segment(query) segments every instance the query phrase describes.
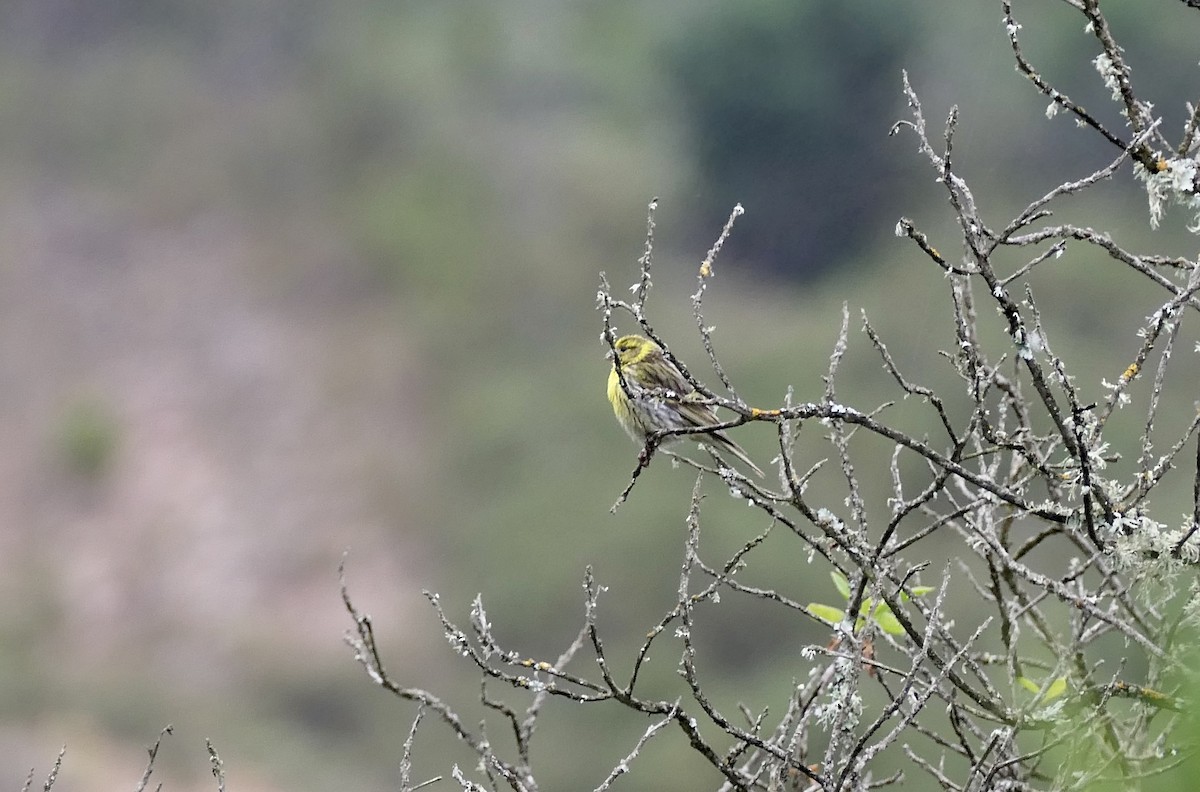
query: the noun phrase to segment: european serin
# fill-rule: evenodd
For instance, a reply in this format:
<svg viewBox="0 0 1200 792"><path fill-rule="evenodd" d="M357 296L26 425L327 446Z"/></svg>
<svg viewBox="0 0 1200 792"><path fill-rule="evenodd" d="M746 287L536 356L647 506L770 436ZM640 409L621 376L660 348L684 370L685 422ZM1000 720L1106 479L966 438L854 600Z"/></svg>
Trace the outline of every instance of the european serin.
<svg viewBox="0 0 1200 792"><path fill-rule="evenodd" d="M635 441L643 443L655 432L717 425L720 421L713 407L700 401L703 397L695 391L675 365L666 358L661 347L653 341L638 335L625 335L615 342L616 357L608 379L607 393L617 419ZM750 459L742 448L720 429L694 435L692 439L709 440L744 462L761 478L764 474ZM662 438L663 444L675 441L684 435L669 435ZM623 376L626 388L621 386Z"/></svg>

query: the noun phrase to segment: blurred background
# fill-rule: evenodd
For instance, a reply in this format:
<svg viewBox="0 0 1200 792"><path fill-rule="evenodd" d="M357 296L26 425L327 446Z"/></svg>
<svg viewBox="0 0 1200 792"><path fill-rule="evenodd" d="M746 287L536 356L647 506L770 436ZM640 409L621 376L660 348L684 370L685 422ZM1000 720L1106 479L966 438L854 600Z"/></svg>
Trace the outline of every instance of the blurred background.
<svg viewBox="0 0 1200 792"><path fill-rule="evenodd" d="M953 217L911 133L887 134L908 113L900 82L906 68L937 135L952 104L962 112L955 156L985 215L998 225L1055 185L1102 167L1117 153L1064 115L1047 120L1044 99L1014 71L998 4L834 2L419 2L264 0L241 2L12 0L0 7L0 465L0 787L18 789L32 766L42 778L65 743L61 792L134 784L158 730L173 723L154 777L171 790L212 790L203 739L214 740L233 788L248 791L396 788L401 745L416 710L373 689L341 640L350 623L338 597L337 566L345 552L351 594L374 619L393 676L440 693L472 723L480 718L477 675L446 645L421 589L438 591L449 614L465 622L471 597L482 592L499 641L523 654L552 660L580 628L585 564L609 587L600 614L611 657L623 660L674 598L691 474L656 463L617 515L607 512L632 471L637 450L616 426L602 392L606 370L594 297L603 270L619 293L635 281L649 199L659 196L652 322L705 379L690 306L696 268L735 203L746 206L705 297L718 351L744 398L762 406L816 398L846 302L851 309L851 352L842 368L841 397L864 410L897 396L857 326L865 309L909 376L932 386L958 387L935 350L954 345L943 277L892 229L908 215L952 258L958 252ZM1100 376L1115 381L1139 347L1133 330L1164 298L1094 251L1076 247L1032 277L1058 352L1081 361L1081 388L1100 399ZM705 616L704 669L715 693L760 709L804 673L799 647L826 637L782 612L768 615L733 601ZM1168 3L1110 10L1142 97L1155 102L1174 138L1196 93L1195 12ZM611 709L551 708L535 744L545 789L593 788L647 726ZM1025 52L1053 83L1119 129L1123 126L1090 64L1098 48L1071 9L1046 4L1022 17ZM1103 227L1129 248L1191 257L1196 247L1178 210L1154 233L1129 171L1064 205L1059 219ZM804 601L836 598L825 573L781 537L778 552L747 573ZM716 783L673 733L646 749L639 788L687 790ZM765 527L756 513L711 496L704 507L705 551L713 561ZM469 761L431 720L417 741L419 780ZM737 437L760 461L773 455L769 429L748 426ZM647 684L676 695L671 651L661 651ZM832 478L828 506L843 499ZM913 406L910 428L929 419Z"/></svg>

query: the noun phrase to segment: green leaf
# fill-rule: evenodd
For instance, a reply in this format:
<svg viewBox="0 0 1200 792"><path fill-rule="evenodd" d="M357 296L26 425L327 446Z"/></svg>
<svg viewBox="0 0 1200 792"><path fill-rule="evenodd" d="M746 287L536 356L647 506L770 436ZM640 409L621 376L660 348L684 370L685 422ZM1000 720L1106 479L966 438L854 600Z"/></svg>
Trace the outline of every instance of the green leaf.
<svg viewBox="0 0 1200 792"><path fill-rule="evenodd" d="M909 601L914 597L918 597L923 596L936 590L934 587L926 586L913 586L911 597L908 592L902 591L900 593L900 599L905 602Z"/></svg>
<svg viewBox="0 0 1200 792"><path fill-rule="evenodd" d="M873 614L872 618L884 632L893 635L899 635L905 633L904 629L886 603L880 603Z"/></svg>
<svg viewBox="0 0 1200 792"><path fill-rule="evenodd" d="M1063 695L1067 689L1067 677L1061 676L1052 682L1045 693L1044 700L1048 701Z"/></svg>
<svg viewBox="0 0 1200 792"><path fill-rule="evenodd" d="M872 600L868 598L861 603L858 615L854 625L854 631L857 633L865 626L866 620L871 614Z"/></svg>
<svg viewBox="0 0 1200 792"><path fill-rule="evenodd" d="M818 603L810 603L806 606L806 610L812 615L816 617L832 624L836 624L842 621L845 615L844 611L830 606Z"/></svg>
<svg viewBox="0 0 1200 792"><path fill-rule="evenodd" d="M830 574L835 586L844 599L849 600L850 594L850 589L848 581L841 573L836 570L831 570Z"/></svg>
<svg viewBox="0 0 1200 792"><path fill-rule="evenodd" d="M1043 701L1049 701L1061 696L1068 691L1068 681L1066 676L1061 676L1050 682L1043 695ZM1042 686L1027 678L1023 677L1017 677L1016 681L1024 688L1035 695L1042 692Z"/></svg>

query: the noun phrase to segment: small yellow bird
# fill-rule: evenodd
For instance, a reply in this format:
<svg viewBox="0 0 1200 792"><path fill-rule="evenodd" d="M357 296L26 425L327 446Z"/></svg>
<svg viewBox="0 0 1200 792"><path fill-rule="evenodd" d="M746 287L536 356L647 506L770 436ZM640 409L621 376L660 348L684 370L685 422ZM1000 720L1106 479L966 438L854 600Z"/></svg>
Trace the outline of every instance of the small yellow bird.
<svg viewBox="0 0 1200 792"><path fill-rule="evenodd" d="M618 421L635 441L643 443L654 433L669 430L710 426L721 423L713 407L700 401L703 397L695 391L677 367L667 359L659 345L641 335L625 335L614 343L616 355L608 380L607 393ZM719 429L697 434L692 437L700 441L710 440L745 463L761 478L764 474L740 446ZM662 437L663 444L677 441L682 435ZM629 392L621 384L622 376Z"/></svg>

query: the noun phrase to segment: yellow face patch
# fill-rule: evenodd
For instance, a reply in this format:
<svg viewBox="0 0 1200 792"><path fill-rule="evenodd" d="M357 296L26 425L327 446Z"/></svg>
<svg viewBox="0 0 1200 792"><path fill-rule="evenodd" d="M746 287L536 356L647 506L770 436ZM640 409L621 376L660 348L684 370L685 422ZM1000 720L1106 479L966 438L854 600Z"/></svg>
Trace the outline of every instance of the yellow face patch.
<svg viewBox="0 0 1200 792"><path fill-rule="evenodd" d="M622 367L638 363L654 353L658 349L657 345L642 336L634 335L629 335L619 338L614 345L617 355L617 361Z"/></svg>

